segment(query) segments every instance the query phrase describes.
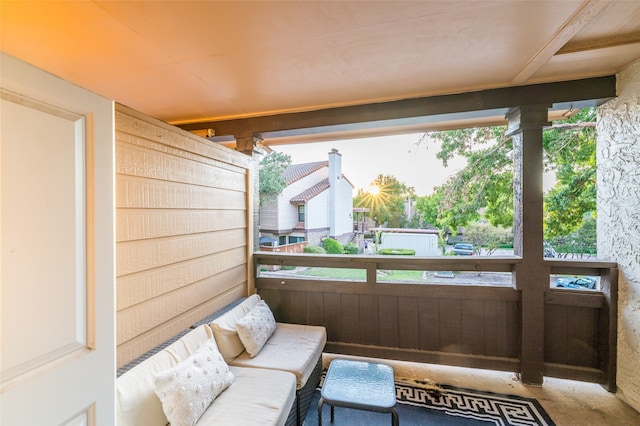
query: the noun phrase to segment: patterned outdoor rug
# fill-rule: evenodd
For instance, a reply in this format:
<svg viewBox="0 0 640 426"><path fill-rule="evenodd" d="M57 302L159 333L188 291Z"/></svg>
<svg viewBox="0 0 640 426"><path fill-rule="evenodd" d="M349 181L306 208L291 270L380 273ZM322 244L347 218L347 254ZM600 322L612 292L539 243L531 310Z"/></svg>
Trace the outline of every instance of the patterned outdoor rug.
<svg viewBox="0 0 640 426"><path fill-rule="evenodd" d="M555 426L555 424L537 401L531 398L472 390L425 382L400 379L396 381L397 409L401 426L419 425L437 425L480 426L495 425L508 426L512 425L523 426L539 425L546 426ZM369 426L388 425L392 422L390 414L336 407L334 425L364 425ZM319 387L313 396L304 426L318 425L317 406L320 396ZM330 408L326 403L323 407L323 424L329 424Z"/></svg>

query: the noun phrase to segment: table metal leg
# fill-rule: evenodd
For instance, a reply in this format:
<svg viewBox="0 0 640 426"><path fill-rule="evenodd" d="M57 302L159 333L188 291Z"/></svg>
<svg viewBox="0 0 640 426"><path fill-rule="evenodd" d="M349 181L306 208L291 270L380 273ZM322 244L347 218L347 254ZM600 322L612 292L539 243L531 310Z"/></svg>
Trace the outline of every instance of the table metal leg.
<svg viewBox="0 0 640 426"><path fill-rule="evenodd" d="M330 410L330 420L332 424L334 421L334 406L332 405L330 405L331 409Z"/></svg>
<svg viewBox="0 0 640 426"><path fill-rule="evenodd" d="M324 399L321 397L318 403L318 426L322 426L322 407L324 403Z"/></svg>
<svg viewBox="0 0 640 426"><path fill-rule="evenodd" d="M399 418L396 410L394 406L391 410L392 420L392 426L399 426Z"/></svg>

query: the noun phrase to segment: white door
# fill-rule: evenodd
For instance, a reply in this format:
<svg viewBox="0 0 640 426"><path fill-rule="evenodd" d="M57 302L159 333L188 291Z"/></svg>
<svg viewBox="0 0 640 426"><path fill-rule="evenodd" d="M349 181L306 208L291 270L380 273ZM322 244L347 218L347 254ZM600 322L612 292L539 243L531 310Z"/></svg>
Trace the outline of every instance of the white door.
<svg viewBox="0 0 640 426"><path fill-rule="evenodd" d="M5 426L80 425L114 425L115 350L114 267L114 149L113 102L82 89L6 55L0 53L0 171L1 175L0 206L1 256L0 277L0 425Z"/></svg>

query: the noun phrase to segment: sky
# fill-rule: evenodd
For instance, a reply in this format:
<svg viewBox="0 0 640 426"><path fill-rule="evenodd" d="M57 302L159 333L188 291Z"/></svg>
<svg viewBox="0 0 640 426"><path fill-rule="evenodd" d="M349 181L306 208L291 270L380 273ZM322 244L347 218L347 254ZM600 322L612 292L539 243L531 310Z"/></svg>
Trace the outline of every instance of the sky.
<svg viewBox="0 0 640 426"><path fill-rule="evenodd" d="M354 186L354 196L359 188L366 190L379 174L391 175L408 186L413 186L418 196L431 195L434 187L443 183L450 175L454 174L466 164L466 159L457 158L449 162L449 166L445 168L436 156L439 149L439 143L431 141L417 145L422 135L421 133L370 138L363 138L339 141L320 142L291 145L278 145L270 147L276 151L291 155L292 164L297 164L328 160L328 154L332 148L337 148L342 156L342 172Z"/></svg>

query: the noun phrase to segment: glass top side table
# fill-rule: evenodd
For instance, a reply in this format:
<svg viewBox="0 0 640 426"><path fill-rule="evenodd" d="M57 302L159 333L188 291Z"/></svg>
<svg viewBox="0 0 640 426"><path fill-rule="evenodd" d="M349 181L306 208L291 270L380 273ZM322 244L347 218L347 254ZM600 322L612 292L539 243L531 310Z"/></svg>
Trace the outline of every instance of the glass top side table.
<svg viewBox="0 0 640 426"><path fill-rule="evenodd" d="M322 407L325 403L331 406L331 422L334 422L334 406L379 412L392 413L392 425L397 426L399 422L397 413L395 409L396 397L393 368L388 365L377 363L339 359L335 359L330 364L321 391L321 397L318 404L318 415L319 425L322 425Z"/></svg>

